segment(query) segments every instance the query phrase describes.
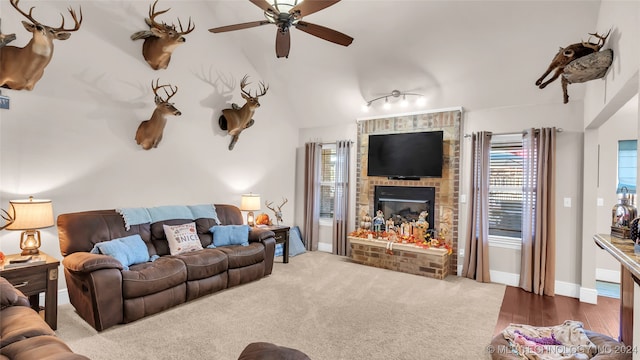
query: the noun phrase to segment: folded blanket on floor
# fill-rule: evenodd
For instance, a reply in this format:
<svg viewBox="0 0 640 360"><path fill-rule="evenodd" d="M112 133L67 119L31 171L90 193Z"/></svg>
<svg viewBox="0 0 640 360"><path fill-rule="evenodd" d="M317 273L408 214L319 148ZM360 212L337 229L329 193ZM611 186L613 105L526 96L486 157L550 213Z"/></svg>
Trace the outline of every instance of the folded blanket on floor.
<svg viewBox="0 0 640 360"><path fill-rule="evenodd" d="M217 224L220 224L214 205L210 204L202 205L176 206L163 206L148 208L120 208L115 210L124 218L126 231L130 229L130 226L147 223L151 223L173 219L188 219L193 220L201 218L213 218Z"/></svg>
<svg viewBox="0 0 640 360"><path fill-rule="evenodd" d="M533 360L542 360L559 359L566 360L573 359L578 360L589 359L597 354L597 347L585 334L582 322L567 320L563 324L551 327L536 327L528 325L514 324L509 325L502 333L504 338L508 340L513 350L517 352L522 358Z"/></svg>

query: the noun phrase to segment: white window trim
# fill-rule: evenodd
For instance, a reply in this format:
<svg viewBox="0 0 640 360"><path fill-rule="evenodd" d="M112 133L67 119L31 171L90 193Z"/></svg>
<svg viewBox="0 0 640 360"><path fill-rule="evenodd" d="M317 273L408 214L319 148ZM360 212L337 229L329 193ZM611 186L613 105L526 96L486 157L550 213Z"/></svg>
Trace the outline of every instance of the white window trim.
<svg viewBox="0 0 640 360"><path fill-rule="evenodd" d="M514 250L521 250L522 242L522 238L507 237L503 236L489 235L489 246L492 247L509 249Z"/></svg>

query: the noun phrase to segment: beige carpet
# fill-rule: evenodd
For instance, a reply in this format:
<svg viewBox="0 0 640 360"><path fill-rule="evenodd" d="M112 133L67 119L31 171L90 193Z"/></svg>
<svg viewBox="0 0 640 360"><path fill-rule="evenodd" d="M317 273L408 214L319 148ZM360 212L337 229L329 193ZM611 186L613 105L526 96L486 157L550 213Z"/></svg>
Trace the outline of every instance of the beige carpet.
<svg viewBox="0 0 640 360"><path fill-rule="evenodd" d="M314 251L291 258L289 264L282 264L277 257L272 276L201 298L161 313L129 324L117 326L98 333L78 317L71 305L60 306L57 334L75 351L95 359L204 359L235 360L249 342L264 341L299 349L314 360L361 359L373 360L408 359L479 359L488 358L485 348L490 343L506 286L495 284L482 284L468 279L450 276L443 281L356 264L346 258Z"/></svg>

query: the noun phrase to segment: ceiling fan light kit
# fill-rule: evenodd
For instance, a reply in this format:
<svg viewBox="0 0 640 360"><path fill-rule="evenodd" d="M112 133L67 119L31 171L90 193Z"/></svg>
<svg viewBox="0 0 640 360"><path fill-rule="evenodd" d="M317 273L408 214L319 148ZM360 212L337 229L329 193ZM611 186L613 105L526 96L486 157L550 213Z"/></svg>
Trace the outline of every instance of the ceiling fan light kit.
<svg viewBox="0 0 640 360"><path fill-rule="evenodd" d="M364 112L368 112L373 103L380 100L384 99L383 109L387 110L391 108L392 104L389 100L389 98L402 98L399 102L400 107L406 107L410 104L407 98L412 96L417 97L415 104L418 106L422 106L426 104L426 99L423 94L407 92L402 92L398 90L392 90L389 94L383 95L368 101L364 105L363 103L362 109Z"/></svg>
<svg viewBox="0 0 640 360"><path fill-rule="evenodd" d="M208 29L211 33L217 33L237 30L260 26L268 24L273 24L277 26L275 48L277 58L283 57L288 58L290 47L290 30L292 26L299 30L327 41L348 47L352 43L353 38L345 34L329 28L304 21L301 20L304 17L328 7L340 1L341 0L293 0L293 4L283 2L276 0L271 4L265 0L249 0L255 5L261 8L264 12L265 20L236 24Z"/></svg>

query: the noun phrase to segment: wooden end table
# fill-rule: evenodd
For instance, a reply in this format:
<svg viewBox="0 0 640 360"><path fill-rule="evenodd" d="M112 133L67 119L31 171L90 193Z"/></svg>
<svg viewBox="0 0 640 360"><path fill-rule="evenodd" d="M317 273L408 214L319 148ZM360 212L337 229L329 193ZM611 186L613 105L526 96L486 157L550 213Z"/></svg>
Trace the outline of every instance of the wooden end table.
<svg viewBox="0 0 640 360"><path fill-rule="evenodd" d="M283 244L283 263L289 263L289 236L290 226L281 226L273 225L265 227L264 228L273 232L274 232L275 236L276 244L281 243Z"/></svg>
<svg viewBox="0 0 640 360"><path fill-rule="evenodd" d="M13 267L8 267L10 259L19 255L7 255L5 261L0 268L0 275L10 282L14 286L28 297L32 308L37 312L44 309L44 320L53 330L57 330L57 315L58 269L60 262L56 259L42 252L35 256L45 259L43 263L29 264ZM45 295L45 304L42 309L39 304L39 294L43 292Z"/></svg>

